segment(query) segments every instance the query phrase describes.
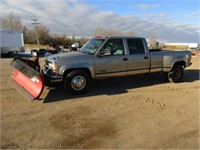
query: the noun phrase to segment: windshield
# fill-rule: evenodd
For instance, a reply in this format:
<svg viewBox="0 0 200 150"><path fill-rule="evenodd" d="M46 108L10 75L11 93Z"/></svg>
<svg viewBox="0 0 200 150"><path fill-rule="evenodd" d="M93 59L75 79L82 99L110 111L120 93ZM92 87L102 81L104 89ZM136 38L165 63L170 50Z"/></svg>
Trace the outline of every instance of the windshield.
<svg viewBox="0 0 200 150"><path fill-rule="evenodd" d="M84 45L80 50L80 52L91 54L94 54L99 48L105 40L106 39L92 39L90 40L85 44Z"/></svg>

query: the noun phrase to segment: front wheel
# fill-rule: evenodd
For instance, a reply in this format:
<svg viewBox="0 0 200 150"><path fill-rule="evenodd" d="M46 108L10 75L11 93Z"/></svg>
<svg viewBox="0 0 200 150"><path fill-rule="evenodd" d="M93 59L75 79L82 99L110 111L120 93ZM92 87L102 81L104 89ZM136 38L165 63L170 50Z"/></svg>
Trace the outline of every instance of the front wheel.
<svg viewBox="0 0 200 150"><path fill-rule="evenodd" d="M88 87L89 87L90 81L91 80L89 75L88 74L88 73L83 70L73 70L73 71L66 75L65 79L64 80L64 86L65 90L71 93L72 94L81 94L87 91Z"/></svg>
<svg viewBox="0 0 200 150"><path fill-rule="evenodd" d="M183 73L184 71L183 66L179 65L175 65L172 70L168 73L167 72L167 77L170 82L175 83L181 82L182 76L183 78Z"/></svg>

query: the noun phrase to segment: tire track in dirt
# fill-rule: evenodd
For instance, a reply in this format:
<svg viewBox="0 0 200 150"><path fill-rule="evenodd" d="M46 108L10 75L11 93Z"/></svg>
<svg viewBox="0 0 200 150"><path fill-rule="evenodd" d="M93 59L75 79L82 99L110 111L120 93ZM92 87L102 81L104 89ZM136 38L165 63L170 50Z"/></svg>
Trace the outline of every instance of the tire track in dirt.
<svg viewBox="0 0 200 150"><path fill-rule="evenodd" d="M133 95L133 99L137 100L141 102L144 102L150 106L150 105L152 106L159 107L161 109L166 109L171 110L175 113L178 114L182 119L182 117L186 117L192 120L196 120L200 119L194 116L189 114L183 110L179 108L177 108L171 105L163 103L156 99L147 97L140 95ZM179 89L174 89L174 88L171 90L177 90Z"/></svg>
<svg viewBox="0 0 200 150"><path fill-rule="evenodd" d="M190 144L191 145L195 144L193 147L198 147L197 142L196 142L199 136L199 134L197 126L200 119L199 118L192 115L180 108L178 108L169 104L161 102L160 100L151 97L145 96L138 94L134 94L133 96L132 94L132 98L140 104L144 106L144 102L146 104L147 108L144 109L147 110L143 113L146 114L150 109L155 108L154 114L150 114L149 113L149 117L153 117L153 115L155 115L155 122L156 122L161 125L165 122L167 123L168 121L169 125L165 127L167 128L160 128L160 127L156 125L157 130L161 130L158 132L165 133L169 136L164 138L160 141L160 145L158 145L151 148L157 148L161 147L165 148L182 147L183 145L188 146L191 148ZM188 129L185 128L186 124L191 125ZM161 117L161 118L164 118L160 120L157 119ZM129 98L131 101L131 97ZM191 139L193 139L192 143ZM167 122L165 120L166 118ZM171 121L174 120L174 122ZM175 128L179 127L178 128L178 129ZM133 128L134 130L134 125Z"/></svg>
<svg viewBox="0 0 200 150"><path fill-rule="evenodd" d="M105 114L111 113L106 117L110 117L116 121L117 125L118 132L117 136L114 140L114 144L119 144L119 142L123 143L126 141L132 140L132 144L126 143L133 146L127 148L140 148L138 149L145 148L160 148L164 146L160 143L166 144L172 138L177 137L181 134L183 134L192 130L190 129L184 128L188 125L192 125L192 129L197 127L193 124L198 121L197 117L191 115L183 109L179 107L174 106L166 101L165 102L153 96L142 95L140 91L136 91L125 98L127 99L121 99L125 95L121 95L114 97L105 103L104 102L104 107L98 108L97 111L102 110ZM159 138L157 137L153 140L146 138L145 135L151 133L156 136L158 136L161 134L165 134ZM186 146L189 141L188 139L183 139L182 141L177 138L175 142L172 143L175 145L181 143L185 140ZM157 143L156 145L149 143L143 145L141 139L142 137L143 141ZM195 139L196 134L194 134L190 136ZM111 148L120 148L115 145ZM123 139L119 139L119 137L123 137ZM127 131L130 132L127 136ZM135 112L136 109L139 112ZM179 129L176 129L178 125ZM144 133L145 130L148 133ZM141 142L138 145L137 142ZM123 147L127 147L124 144ZM148 124L145 126L146 122ZM171 144L171 149L173 146ZM193 140L196 141L196 139Z"/></svg>

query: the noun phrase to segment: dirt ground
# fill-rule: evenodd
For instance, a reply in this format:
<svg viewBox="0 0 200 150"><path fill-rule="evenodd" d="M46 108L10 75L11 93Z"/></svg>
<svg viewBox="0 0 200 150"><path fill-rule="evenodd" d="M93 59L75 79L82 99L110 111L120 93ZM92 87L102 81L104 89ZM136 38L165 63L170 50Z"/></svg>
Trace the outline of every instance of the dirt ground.
<svg viewBox="0 0 200 150"><path fill-rule="evenodd" d="M1 95L1 116L0 120L1 126L1 148L8 149L92 149L96 148L101 149L199 149L199 123L200 119L199 108L200 86L199 75L200 67L199 63L200 57L192 57L193 65L185 70L183 82L176 84L168 83L163 80L160 74L134 76L123 78L94 81L92 86L88 94L77 96L73 96L67 95L61 86L53 87L45 87L44 91L40 99L32 102L27 100L10 85L7 81L11 73L10 58L1 58L0 79L1 85L0 89Z"/></svg>

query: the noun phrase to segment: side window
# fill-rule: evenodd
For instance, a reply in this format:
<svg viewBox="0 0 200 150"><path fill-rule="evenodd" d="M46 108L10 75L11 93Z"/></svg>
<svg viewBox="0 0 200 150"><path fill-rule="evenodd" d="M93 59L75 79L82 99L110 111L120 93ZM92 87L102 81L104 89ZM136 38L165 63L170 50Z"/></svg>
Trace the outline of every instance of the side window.
<svg viewBox="0 0 200 150"><path fill-rule="evenodd" d="M102 50L110 53L110 55L114 56L119 55L123 55L125 54L124 49L123 41L120 39L111 39L113 40L108 40L106 44L104 46Z"/></svg>
<svg viewBox="0 0 200 150"><path fill-rule="evenodd" d="M129 50L131 55L132 54L145 54L145 49L144 48L143 41L140 39L127 39Z"/></svg>

